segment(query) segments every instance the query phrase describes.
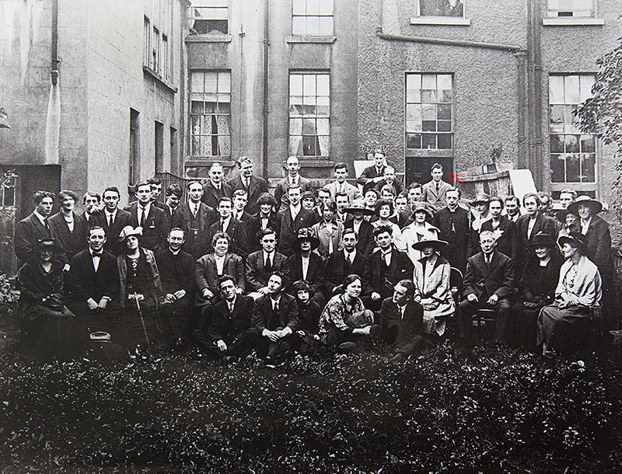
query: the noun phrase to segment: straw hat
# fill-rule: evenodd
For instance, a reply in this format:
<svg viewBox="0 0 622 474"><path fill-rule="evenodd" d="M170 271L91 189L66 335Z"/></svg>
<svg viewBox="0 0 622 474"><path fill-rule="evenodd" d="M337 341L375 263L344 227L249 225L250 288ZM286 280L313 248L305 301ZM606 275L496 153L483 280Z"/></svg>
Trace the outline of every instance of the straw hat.
<svg viewBox="0 0 622 474"><path fill-rule="evenodd" d="M139 226L135 228L129 225L124 227L121 231L119 235L119 242L123 242L124 241L130 236L141 236L143 235L143 231L142 227Z"/></svg>
<svg viewBox="0 0 622 474"><path fill-rule="evenodd" d="M579 205L586 205L592 210L592 216L602 211L603 208L602 203L589 197L589 196L582 195L578 197L575 201L568 205L568 211L578 215L578 211Z"/></svg>

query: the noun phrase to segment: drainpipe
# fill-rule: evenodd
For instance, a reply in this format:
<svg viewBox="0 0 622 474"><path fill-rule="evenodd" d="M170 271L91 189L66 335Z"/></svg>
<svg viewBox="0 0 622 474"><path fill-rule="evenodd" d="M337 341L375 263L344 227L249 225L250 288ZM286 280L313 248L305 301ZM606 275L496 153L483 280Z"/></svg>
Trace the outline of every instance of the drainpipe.
<svg viewBox="0 0 622 474"><path fill-rule="evenodd" d="M529 106L528 116L529 128L529 167L533 172L536 186L541 190L545 183L543 178L542 147L543 143L542 136L542 77L541 54L540 23L540 2L535 0L529 0L528 21L528 68L527 72L528 76Z"/></svg>
<svg viewBox="0 0 622 474"><path fill-rule="evenodd" d="M479 48L501 50L511 52L518 52L523 50L518 46L484 42L457 40L416 36L404 35L386 34L382 33L382 27L377 27L376 34L380 39L391 41L400 41L429 44L455 46Z"/></svg>
<svg viewBox="0 0 622 474"><path fill-rule="evenodd" d="M269 0L264 0L264 29L263 52L263 112L262 135L262 153L263 175L267 180L268 174L268 135L269 95L268 91L269 81L269 63L268 59L269 49Z"/></svg>
<svg viewBox="0 0 622 474"><path fill-rule="evenodd" d="M51 36L52 34L51 43L51 68L50 72L51 76L51 81L53 86L57 86L59 73L58 68L59 59L58 58L58 0L52 0L52 21Z"/></svg>

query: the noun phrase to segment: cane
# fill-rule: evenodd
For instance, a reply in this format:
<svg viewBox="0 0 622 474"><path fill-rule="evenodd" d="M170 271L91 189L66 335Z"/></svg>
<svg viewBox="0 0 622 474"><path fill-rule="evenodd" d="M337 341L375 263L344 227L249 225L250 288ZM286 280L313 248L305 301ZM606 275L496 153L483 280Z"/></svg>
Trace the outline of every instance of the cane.
<svg viewBox="0 0 622 474"><path fill-rule="evenodd" d="M148 350L150 356L152 355L151 352L150 342L147 331L144 319L139 302L138 295L135 291L134 295L134 299L136 303L138 315L139 315L144 333L147 344Z"/></svg>

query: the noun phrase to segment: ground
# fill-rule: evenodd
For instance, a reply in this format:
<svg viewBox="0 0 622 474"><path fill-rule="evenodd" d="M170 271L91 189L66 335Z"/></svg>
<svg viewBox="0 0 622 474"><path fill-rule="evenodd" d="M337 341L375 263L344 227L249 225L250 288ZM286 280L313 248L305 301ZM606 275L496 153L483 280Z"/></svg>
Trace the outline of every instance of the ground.
<svg viewBox="0 0 622 474"><path fill-rule="evenodd" d="M138 351L128 362L103 365L86 357L70 362L46 364L24 363L8 343L0 350L0 465L2 471L91 472L141 471L282 472L296 471L311 472L509 471L612 472L620 469L622 440L620 348L600 355L592 354L571 358L542 358L524 352L482 345L469 357L457 346L448 342L397 365L376 352L310 359L298 356L273 369L254 358L226 364L205 361L197 353L159 352L151 357ZM14 315L0 310L0 332L14 336Z"/></svg>

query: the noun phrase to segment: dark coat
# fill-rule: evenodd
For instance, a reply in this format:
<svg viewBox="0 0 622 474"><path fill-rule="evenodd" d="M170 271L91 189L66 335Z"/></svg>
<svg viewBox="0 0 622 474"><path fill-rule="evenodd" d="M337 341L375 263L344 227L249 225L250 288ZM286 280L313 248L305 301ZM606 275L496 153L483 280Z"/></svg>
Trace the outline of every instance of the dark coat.
<svg viewBox="0 0 622 474"><path fill-rule="evenodd" d="M97 272L94 270L92 257L88 249L75 254L71 260L71 268L67 278L67 290L69 299L77 302L84 303L90 298L99 303L103 296L107 296L112 300L117 300L119 295L119 279L116 258L112 253L105 250L101 256Z"/></svg>
<svg viewBox="0 0 622 474"><path fill-rule="evenodd" d="M71 259L74 255L83 250L87 247L87 222L84 216L73 213L74 225L73 231L70 230L61 212L51 215L48 220L49 224L53 229L59 242L65 251L68 258Z"/></svg>
<svg viewBox="0 0 622 474"><path fill-rule="evenodd" d="M404 188L401 182L400 183L397 177L391 185L395 190L396 192L396 196L400 194L404 189ZM381 193L381 189L387 184L384 178L382 180L375 184L373 187L379 194Z"/></svg>
<svg viewBox="0 0 622 474"><path fill-rule="evenodd" d="M201 202L196 219L193 216L188 203L186 202L178 206L177 213L179 224L185 232L185 241L183 249L197 259L213 250L209 238L209 231L210 227L217 219L217 212L212 208Z"/></svg>
<svg viewBox="0 0 622 474"><path fill-rule="evenodd" d="M502 253L511 258L513 262L517 261L519 253L520 240L515 223L507 218L507 216L502 215L500 218L500 222L497 230L502 231L501 237L497 240L497 250ZM480 233L484 231L493 231L492 219L490 219L481 224Z"/></svg>
<svg viewBox="0 0 622 474"><path fill-rule="evenodd" d="M301 228L308 228L312 226L314 221L313 212L301 209L293 221L289 207L277 213L277 233L279 238L277 250L284 255L290 255L297 250L296 236Z"/></svg>
<svg viewBox="0 0 622 474"><path fill-rule="evenodd" d="M259 235L261 231L261 219L258 215L254 215L246 224L247 228L247 232L249 244L249 249L251 252L259 250L262 248L259 239ZM277 219L276 213L272 213L268 220L268 227L277 232L277 236L278 238Z"/></svg>
<svg viewBox="0 0 622 474"><path fill-rule="evenodd" d="M319 333L319 319L323 309L320 306L315 300L311 299L306 306L303 306L298 303L298 318L300 325L298 329L304 331L308 335L314 335Z"/></svg>
<svg viewBox="0 0 622 474"><path fill-rule="evenodd" d="M316 253L312 252L309 259L309 263L306 281L310 283L314 294L324 294L325 290L325 266L323 260ZM289 277L290 281L294 282L298 280L302 280L302 258L300 253L295 253L288 258L290 270Z"/></svg>
<svg viewBox="0 0 622 474"><path fill-rule="evenodd" d="M461 272L465 271L467 260L471 253L470 224L470 214L466 209L459 207L453 212L447 207L436 212L432 224L440 230L439 239L447 241L449 245L440 252L449 262L452 267L458 268Z"/></svg>
<svg viewBox="0 0 622 474"><path fill-rule="evenodd" d="M122 209L118 208L113 222L111 226L108 226L108 224L105 211L103 210L92 215L91 218L92 224L102 227L106 234L107 240L104 246L105 249L117 256L123 250L123 244L118 242L119 235L124 227L130 224L130 213Z"/></svg>
<svg viewBox="0 0 622 474"><path fill-rule="evenodd" d="M485 262L484 254L481 252L469 258L463 283L464 287L463 294L466 295L473 293L477 296L480 302L486 302L491 295L495 294L501 299L508 298L512 292L514 277L514 271L511 258L495 250L493 254L492 261L489 268Z"/></svg>
<svg viewBox="0 0 622 474"><path fill-rule="evenodd" d="M377 292L384 298L392 296L394 287L398 282L404 279L412 280L413 276L414 267L412 262L406 253L400 251L393 247L390 266L387 267L381 255L380 249L376 249L372 254L369 263L367 267L365 280L369 285L368 293Z"/></svg>
<svg viewBox="0 0 622 474"><path fill-rule="evenodd" d="M230 239L229 251L245 259L249 252L248 249L249 247L246 226L243 222L231 217L229 224L226 231L227 235L229 235ZM210 226L208 233L208 241L211 242L215 234L221 230L219 219Z"/></svg>
<svg viewBox="0 0 622 474"><path fill-rule="evenodd" d="M363 194L369 190L374 188L375 184L371 179L384 175L385 166L382 166L379 173L374 163L374 165L365 168L361 174L357 179L357 183L363 187Z"/></svg>
<svg viewBox="0 0 622 474"><path fill-rule="evenodd" d="M387 297L382 302L379 314L382 337L385 341L391 344L398 343L411 342L415 336L419 336L423 334L423 309L421 305L411 299L406 305L403 319L398 305L392 301L392 297Z"/></svg>
<svg viewBox="0 0 622 474"><path fill-rule="evenodd" d="M375 240L373 234L374 226L364 219L359 229L358 233L357 246L356 245L357 251L362 253L369 258L371 254L375 247ZM351 218L344 223L344 228L354 228L353 223L355 219Z"/></svg>
<svg viewBox="0 0 622 474"><path fill-rule="evenodd" d="M605 274L605 277L612 276L614 271L611 247L611 237L608 223L598 216L593 215L585 237L587 242L587 256L592 262L596 264L601 275Z"/></svg>
<svg viewBox="0 0 622 474"><path fill-rule="evenodd" d="M195 264L195 279L199 295L205 288L209 289L214 295L218 295L220 290L218 279L219 278L214 254L207 254L198 259ZM231 275L234 279L238 287L245 291L245 282L244 265L240 256L228 252L225 256L223 268L223 274Z"/></svg>
<svg viewBox="0 0 622 474"><path fill-rule="evenodd" d="M263 249L249 254L246 260L246 277L247 291L256 291L267 286L267 283L271 273L277 270L289 276L290 270L288 258L284 255L278 252L274 252L274 260L272 263L272 269L269 273L265 268L264 264Z"/></svg>
<svg viewBox="0 0 622 474"><path fill-rule="evenodd" d="M168 246L166 241L170 228L170 224L164 210L152 204L149 208L149 214L144 220L143 233L140 239L140 246L155 251ZM134 203L125 209L130 213L128 225L135 227L139 226L137 213L138 203Z"/></svg>
<svg viewBox="0 0 622 474"><path fill-rule="evenodd" d="M221 189L219 190L215 188L213 184L209 181L203 186L204 190L202 201L213 209L217 209L218 206L218 202L221 197L232 197L232 189L230 185L223 181L221 183Z"/></svg>
<svg viewBox="0 0 622 474"><path fill-rule="evenodd" d="M222 340L229 345L233 342L240 333L251 328L251 317L254 306L254 302L253 298L247 296L237 295L232 313L229 312L227 302L223 300L215 304L213 310L211 323L208 332L210 339L214 342Z"/></svg>
<svg viewBox="0 0 622 474"><path fill-rule="evenodd" d="M534 236L540 232L548 234L556 238L557 234L557 228L555 219L545 216L538 212L534 226L531 234L531 238L527 238L527 233L529 224L530 216L526 214L519 217L516 223L519 241L517 256L515 264L522 267L530 254L528 246Z"/></svg>
<svg viewBox="0 0 622 474"><path fill-rule="evenodd" d="M538 258L530 259L524 267L519 281L517 298L522 301L537 301L545 304L549 304L553 302L556 288L558 283L560 269L562 262L560 258L556 257L553 253L551 259L546 267L540 267Z"/></svg>
<svg viewBox="0 0 622 474"><path fill-rule="evenodd" d="M48 224L48 227L44 226L35 214L31 214L17 223L14 242L15 254L22 262L30 261L38 257L38 253L36 250L36 244L39 239L50 238L56 238L54 228Z"/></svg>
<svg viewBox="0 0 622 474"><path fill-rule="evenodd" d="M278 315L273 315L272 305L272 301L269 295L262 296L255 301L252 316L252 324L257 330L261 334L265 329L273 331L282 328L288 327L295 332L299 327L297 302L295 298L285 293L281 293Z"/></svg>
<svg viewBox="0 0 622 474"><path fill-rule="evenodd" d="M162 287L159 272L154 253L150 249L140 248L141 256L146 261L146 265L149 290L149 294L143 296L149 297L157 308L158 298L162 293ZM121 254L116 257L117 263L117 268L119 273L120 303L123 308L127 308L127 279L128 269L125 254Z"/></svg>
<svg viewBox="0 0 622 474"><path fill-rule="evenodd" d="M268 185L265 179L253 175L250 179L250 184L248 188L244 187L241 176L238 176L229 181L229 185L231 186L232 192L240 189L246 191L248 195L248 202L245 210L250 214L256 214L259 210L257 203L258 198L264 193L268 193Z"/></svg>
<svg viewBox="0 0 622 474"><path fill-rule="evenodd" d="M195 282L194 274L195 268L195 261L191 254L181 251L175 256L168 248L157 251L155 255L156 260L160 274L160 278L162 286L162 290L164 294L172 294L179 290L185 290L188 298L194 294Z"/></svg>
<svg viewBox="0 0 622 474"><path fill-rule="evenodd" d="M365 272L368 262L367 257L357 250L354 262L351 264L346 261L344 250L335 252L328 257L326 264L326 282L329 292L332 292L335 287L343 284L343 282L348 275L355 274L364 279L367 276ZM367 287L366 286L365 282L363 282L363 288Z"/></svg>
<svg viewBox="0 0 622 474"><path fill-rule="evenodd" d="M289 186L289 177L286 177L278 182L275 188L274 196L277 203L277 211L279 211L287 209L289 205L289 199L287 193ZM308 190L313 190L313 183L309 179L299 176L298 179L298 184L301 188L301 192L303 193Z"/></svg>

